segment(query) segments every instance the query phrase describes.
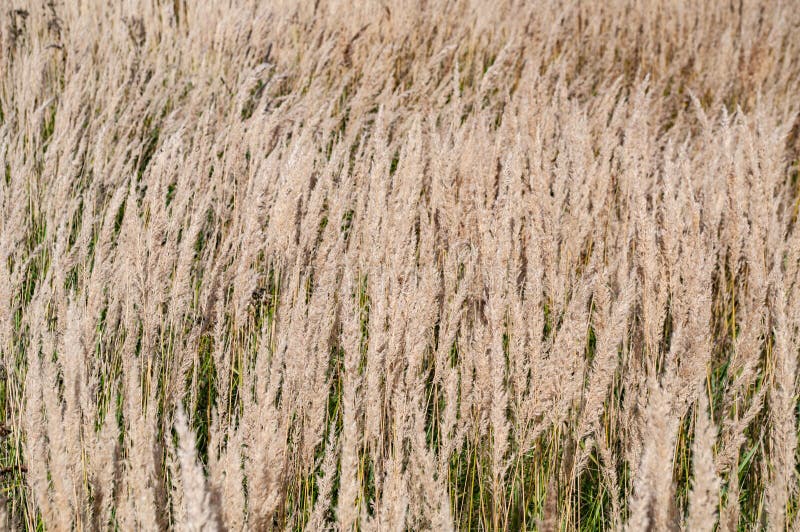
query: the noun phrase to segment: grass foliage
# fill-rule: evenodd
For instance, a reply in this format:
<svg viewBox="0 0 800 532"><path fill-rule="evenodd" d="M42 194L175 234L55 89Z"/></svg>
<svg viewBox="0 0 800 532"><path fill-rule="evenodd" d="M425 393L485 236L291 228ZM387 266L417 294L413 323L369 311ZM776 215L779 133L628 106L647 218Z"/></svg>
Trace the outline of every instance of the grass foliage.
<svg viewBox="0 0 800 532"><path fill-rule="evenodd" d="M4 3L0 19L0 376L0 523L22 530L602 530L783 530L798 527L798 362L800 351L800 31L800 10L795 2L633 0L544 2L449 0L352 1L20 0Z"/></svg>

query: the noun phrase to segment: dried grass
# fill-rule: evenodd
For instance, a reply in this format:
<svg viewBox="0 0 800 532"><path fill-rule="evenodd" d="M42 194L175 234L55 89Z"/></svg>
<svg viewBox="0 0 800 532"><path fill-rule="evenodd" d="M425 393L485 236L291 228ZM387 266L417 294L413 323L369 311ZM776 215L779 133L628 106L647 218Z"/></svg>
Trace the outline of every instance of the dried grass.
<svg viewBox="0 0 800 532"><path fill-rule="evenodd" d="M785 529L798 526L798 355L800 351L800 98L800 10L791 2L566 2L468 1L333 2L24 0L5 4L0 25L0 479L3 489L0 522L25 530L458 529Z"/></svg>

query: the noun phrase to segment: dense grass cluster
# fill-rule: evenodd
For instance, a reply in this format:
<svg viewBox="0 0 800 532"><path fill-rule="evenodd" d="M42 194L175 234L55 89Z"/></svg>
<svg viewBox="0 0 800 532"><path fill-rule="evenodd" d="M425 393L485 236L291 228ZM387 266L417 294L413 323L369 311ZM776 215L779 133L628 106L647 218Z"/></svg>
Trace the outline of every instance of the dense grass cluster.
<svg viewBox="0 0 800 532"><path fill-rule="evenodd" d="M0 15L0 447L1 524L25 530L449 530L678 530L782 530L800 525L798 458L798 356L800 352L800 119L800 7L797 2L632 0L590 1L364 0L298 1L158 0L7 0Z"/></svg>

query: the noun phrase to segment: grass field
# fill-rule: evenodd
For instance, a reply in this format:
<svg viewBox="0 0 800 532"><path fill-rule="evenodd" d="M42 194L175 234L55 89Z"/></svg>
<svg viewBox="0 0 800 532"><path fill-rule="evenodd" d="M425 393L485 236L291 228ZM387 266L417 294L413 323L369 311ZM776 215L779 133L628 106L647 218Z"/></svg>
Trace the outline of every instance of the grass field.
<svg viewBox="0 0 800 532"><path fill-rule="evenodd" d="M800 352L800 2L742 0L476 1L3 0L0 16L0 363L0 525L23 530L721 530L796 530L800 525L798 359Z"/></svg>

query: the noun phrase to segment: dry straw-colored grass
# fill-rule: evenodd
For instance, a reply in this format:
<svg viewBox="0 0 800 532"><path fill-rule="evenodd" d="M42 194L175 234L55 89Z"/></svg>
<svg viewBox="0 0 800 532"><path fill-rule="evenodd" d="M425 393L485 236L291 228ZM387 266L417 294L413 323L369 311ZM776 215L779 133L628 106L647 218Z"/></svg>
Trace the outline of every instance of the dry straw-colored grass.
<svg viewBox="0 0 800 532"><path fill-rule="evenodd" d="M798 354L800 350L800 182L800 10L797 2L636 0L528 2L428 1L5 0L0 31L0 478L7 526L31 530L277 529L410 530L484 529L783 530L798 525Z"/></svg>

